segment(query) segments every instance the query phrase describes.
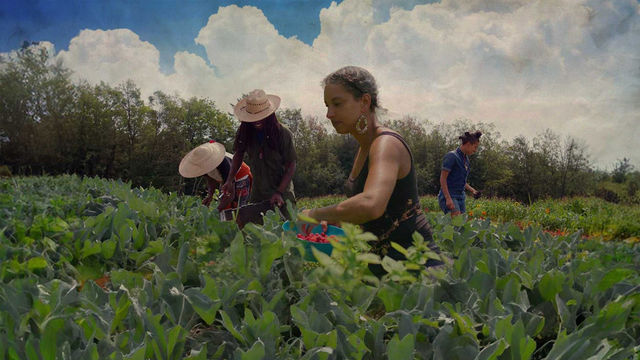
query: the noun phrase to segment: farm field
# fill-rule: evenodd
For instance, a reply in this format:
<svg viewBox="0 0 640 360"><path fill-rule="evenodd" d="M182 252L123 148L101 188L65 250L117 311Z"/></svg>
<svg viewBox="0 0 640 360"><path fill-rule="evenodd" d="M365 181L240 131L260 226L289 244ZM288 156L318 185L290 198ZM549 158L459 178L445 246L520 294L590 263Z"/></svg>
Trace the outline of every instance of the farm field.
<svg viewBox="0 0 640 360"><path fill-rule="evenodd" d="M532 225L540 226L544 230L557 235L566 235L580 231L585 236L599 238L606 241L610 240L619 241L636 242L640 241L640 205L635 206L610 203L598 198L579 197L559 200L547 199L536 201L530 206L526 206L514 201L506 199L474 199L470 196L467 200L467 217L481 220L487 218L497 223L512 222L522 228ZM339 196L327 196L314 198L304 198L298 201L298 206L302 208L325 206L337 203L346 198ZM421 205L425 212L441 213L436 196L424 196L420 198Z"/></svg>
<svg viewBox="0 0 640 360"><path fill-rule="evenodd" d="M263 226L248 225L240 232L234 223L220 221L217 213L201 205L198 198L133 187L129 183L73 176L52 177L17 177L0 180L0 359L492 359L638 359L640 355L640 251L639 208L613 205L594 199L545 200L526 207L504 200L469 200L468 215L452 219L440 213L434 197L421 198L436 241L449 264L441 269L424 269L421 265L432 255L420 238L407 252L408 261L398 262L367 253L372 235L362 234L356 226L344 225L345 234L334 247L331 257L315 252L318 263L306 263L296 233L282 231L282 220L273 212L266 213ZM339 202L340 197L300 199L299 208ZM380 279L371 276L366 265L380 261L390 274Z"/></svg>

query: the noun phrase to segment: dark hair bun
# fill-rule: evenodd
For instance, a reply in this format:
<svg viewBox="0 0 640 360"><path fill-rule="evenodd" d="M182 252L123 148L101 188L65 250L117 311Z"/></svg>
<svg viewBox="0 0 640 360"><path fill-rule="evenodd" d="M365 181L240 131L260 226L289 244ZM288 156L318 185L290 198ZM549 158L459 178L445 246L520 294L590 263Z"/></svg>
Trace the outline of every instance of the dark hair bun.
<svg viewBox="0 0 640 360"><path fill-rule="evenodd" d="M467 131L461 136L458 138L463 141L461 142L464 144L469 142L473 143L477 143L482 135L482 131L476 131L473 133L471 133Z"/></svg>

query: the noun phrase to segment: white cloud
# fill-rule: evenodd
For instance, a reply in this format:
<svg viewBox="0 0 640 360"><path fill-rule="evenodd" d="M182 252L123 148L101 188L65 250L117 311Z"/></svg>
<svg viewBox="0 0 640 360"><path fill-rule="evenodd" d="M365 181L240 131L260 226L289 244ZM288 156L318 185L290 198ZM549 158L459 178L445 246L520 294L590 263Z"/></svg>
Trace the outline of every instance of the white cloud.
<svg viewBox="0 0 640 360"><path fill-rule="evenodd" d="M211 92L217 89L223 88L224 84L215 74L214 70L199 56L186 52L179 52L174 57L174 65L175 73L167 77L172 87L171 92L180 92L188 96L207 97L212 98L219 94Z"/></svg>
<svg viewBox="0 0 640 360"><path fill-rule="evenodd" d="M510 137L522 134L531 135L549 128L563 135L571 135L586 140L597 163L606 165L623 156L631 155L635 163L640 163L640 153L628 146L636 141L640 125L640 99L637 94L640 83L640 19L637 2L629 1L605 2L524 2L522 6L512 2L471 2L460 0L416 7L410 11L395 11L386 23L376 26L370 33L367 46L371 61L366 65L379 78L383 103L398 113L410 113L437 121L447 121L460 117L495 123L502 134Z"/></svg>
<svg viewBox="0 0 640 360"><path fill-rule="evenodd" d="M160 73L159 62L159 52L154 45L140 39L138 35L127 29L116 29L114 30L84 30L71 40L68 51L60 51L58 58L62 59L65 65L75 72L74 76L77 80L81 78L93 83L98 83L102 81L114 84L119 84L131 79L141 88L146 89L157 86L158 80L163 84L164 80Z"/></svg>
<svg viewBox="0 0 640 360"><path fill-rule="evenodd" d="M312 108L314 101L322 105L322 99L317 97L320 91L319 82L327 71L326 60L327 56L295 38L286 38L280 35L260 10L254 7L238 7L234 5L218 9L218 13L211 16L207 24L199 33L196 42L204 46L209 60L216 69L225 85L216 92L228 103L232 103L239 97L255 88L262 88L269 92L282 96L282 106L291 107Z"/></svg>
<svg viewBox="0 0 640 360"><path fill-rule="evenodd" d="M415 5L419 1L363 0L345 0L319 12L322 31L310 47L297 39L282 36L257 7L222 6L200 31L195 41L204 47L211 67L199 56L184 52L175 54L174 74L166 75L160 71L158 49L129 30L83 30L58 56L74 71L77 78L118 84L130 78L148 95L157 90L188 96L205 96L214 100L226 111L232 110L226 105L256 87L282 96L282 107L301 107L304 113L324 117L324 108L320 82L326 74L346 64L360 65L370 70L378 80L382 105L398 116L409 114L437 122L463 117L480 122L493 122L506 138L523 134L531 137L547 128L562 135L571 135L585 140L597 164L605 166L624 156L631 157L634 164L640 164L640 151L635 145L640 134L640 8L636 0L572 0L560 1L444 0L440 3Z"/></svg>

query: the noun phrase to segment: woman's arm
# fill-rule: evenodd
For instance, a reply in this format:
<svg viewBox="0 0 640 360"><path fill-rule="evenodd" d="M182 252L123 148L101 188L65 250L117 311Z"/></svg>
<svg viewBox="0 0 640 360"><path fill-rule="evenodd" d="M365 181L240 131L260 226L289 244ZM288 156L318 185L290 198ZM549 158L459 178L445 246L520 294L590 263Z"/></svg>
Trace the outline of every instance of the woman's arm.
<svg viewBox="0 0 640 360"><path fill-rule="evenodd" d="M467 183L465 185L465 189L469 191L475 196L478 192L477 190L472 187Z"/></svg>
<svg viewBox="0 0 640 360"><path fill-rule="evenodd" d="M293 161L286 165L286 170L284 174L280 184L277 189L280 193L283 193L287 188L292 179L296 169L296 161Z"/></svg>
<svg viewBox="0 0 640 360"><path fill-rule="evenodd" d="M443 194L445 198L447 208L451 210L452 210L456 207L455 206L450 195L448 188L447 181L446 181L450 172L450 171L445 170L441 170L440 181L441 189Z"/></svg>
<svg viewBox="0 0 640 360"><path fill-rule="evenodd" d="M286 165L286 169L284 174L279 185L276 190L276 193L273 194L270 200L272 204L276 204L276 205L280 206L285 203L282 195L286 190L294 175L296 167L296 161L294 160L287 164Z"/></svg>
<svg viewBox="0 0 640 360"><path fill-rule="evenodd" d="M325 220L331 223L335 223L343 221L355 224L361 224L378 218L383 215L394 189L397 179L403 177L410 171L411 161L410 156L403 144L398 140L389 136L382 136L374 141L369 152L369 170L363 192L332 206L304 211L307 215L318 220Z"/></svg>
<svg viewBox="0 0 640 360"><path fill-rule="evenodd" d="M205 174L204 177L206 178L207 184L207 194L206 198L202 201L202 205L209 206L211 202L216 188L218 187L219 183L215 180L209 176Z"/></svg>
<svg viewBox="0 0 640 360"><path fill-rule="evenodd" d="M223 195L230 195L235 193L235 176L240 168L243 160L244 154L243 150L242 152L239 151L234 154L230 170L227 179L225 179L225 183L222 187Z"/></svg>

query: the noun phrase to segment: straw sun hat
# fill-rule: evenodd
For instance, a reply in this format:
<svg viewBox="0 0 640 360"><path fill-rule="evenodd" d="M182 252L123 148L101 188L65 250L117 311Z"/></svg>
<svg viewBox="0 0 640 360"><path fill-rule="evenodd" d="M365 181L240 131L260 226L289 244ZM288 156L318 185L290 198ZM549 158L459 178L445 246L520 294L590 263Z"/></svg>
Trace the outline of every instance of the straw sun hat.
<svg viewBox="0 0 640 360"><path fill-rule="evenodd" d="M267 95L262 89L257 89L252 91L245 97L241 100L238 103L234 108L234 112L235 114L241 122L256 122L265 118L277 110L280 104L281 98L275 95Z"/></svg>
<svg viewBox="0 0 640 360"><path fill-rule="evenodd" d="M181 161L179 167L179 173L186 178L191 178L200 176L206 174L210 174L215 180L222 181L221 177L216 168L223 160L226 155L230 155L225 152L225 147L220 143L214 142L210 142L198 146L185 155Z"/></svg>

